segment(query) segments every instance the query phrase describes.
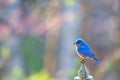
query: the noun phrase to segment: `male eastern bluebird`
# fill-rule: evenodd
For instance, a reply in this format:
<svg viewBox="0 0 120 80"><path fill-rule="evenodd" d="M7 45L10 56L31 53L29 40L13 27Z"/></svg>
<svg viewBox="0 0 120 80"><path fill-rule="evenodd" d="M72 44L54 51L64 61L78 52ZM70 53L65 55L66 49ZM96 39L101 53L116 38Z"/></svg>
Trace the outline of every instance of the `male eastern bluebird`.
<svg viewBox="0 0 120 80"><path fill-rule="evenodd" d="M78 56L79 56L84 60L88 58L93 58L99 65L101 63L99 59L97 59L92 49L87 43L88 42L86 42L82 39L77 39L74 44L75 44L76 49Z"/></svg>

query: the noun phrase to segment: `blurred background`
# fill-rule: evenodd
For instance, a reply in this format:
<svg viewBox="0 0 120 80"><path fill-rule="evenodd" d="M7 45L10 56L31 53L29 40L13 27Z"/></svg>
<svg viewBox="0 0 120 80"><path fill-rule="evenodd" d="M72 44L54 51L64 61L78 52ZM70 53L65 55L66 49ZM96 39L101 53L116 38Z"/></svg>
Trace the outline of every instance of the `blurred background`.
<svg viewBox="0 0 120 80"><path fill-rule="evenodd" d="M0 0L0 80L73 80L76 75L78 70L80 66L80 59L77 55L73 43L77 38L82 38L88 42L92 47L96 55L102 62L100 65L96 64L93 60L89 59L86 65L87 65L91 75L94 76L94 80L120 80L120 0Z"/></svg>

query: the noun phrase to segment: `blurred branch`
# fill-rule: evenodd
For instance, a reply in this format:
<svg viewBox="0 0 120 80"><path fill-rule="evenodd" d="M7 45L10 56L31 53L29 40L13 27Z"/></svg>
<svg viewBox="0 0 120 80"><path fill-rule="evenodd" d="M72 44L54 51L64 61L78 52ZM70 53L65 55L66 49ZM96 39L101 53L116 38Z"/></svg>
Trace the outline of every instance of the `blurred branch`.
<svg viewBox="0 0 120 80"><path fill-rule="evenodd" d="M111 55L108 55L105 57L104 60L102 61L102 64L97 68L97 71L93 72L96 73L94 75L96 80L100 80L106 74L107 71L109 71L113 65L114 68L113 68L114 70L119 70L119 67L118 67L120 64L117 63L120 60L120 56L119 57L120 49L119 48L114 50L114 52ZM115 63L116 63L116 64ZM119 76L118 77L119 77Z"/></svg>

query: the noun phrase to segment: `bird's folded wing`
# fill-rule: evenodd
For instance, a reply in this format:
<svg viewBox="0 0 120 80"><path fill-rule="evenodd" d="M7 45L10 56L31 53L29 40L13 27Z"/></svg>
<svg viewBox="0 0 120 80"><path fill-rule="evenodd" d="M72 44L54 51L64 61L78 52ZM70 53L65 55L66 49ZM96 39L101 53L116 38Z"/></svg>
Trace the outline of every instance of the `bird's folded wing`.
<svg viewBox="0 0 120 80"><path fill-rule="evenodd" d="M79 53L81 53L86 56L92 58L93 58L94 54L91 48L82 47L78 47L77 49Z"/></svg>

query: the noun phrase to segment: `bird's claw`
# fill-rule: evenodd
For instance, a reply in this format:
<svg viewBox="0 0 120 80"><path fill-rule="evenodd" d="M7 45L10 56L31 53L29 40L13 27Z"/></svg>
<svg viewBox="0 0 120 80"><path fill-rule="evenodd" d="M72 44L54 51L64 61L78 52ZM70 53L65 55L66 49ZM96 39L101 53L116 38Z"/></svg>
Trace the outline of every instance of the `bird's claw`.
<svg viewBox="0 0 120 80"><path fill-rule="evenodd" d="M83 64L85 64L86 60L84 59L82 59L81 62Z"/></svg>

